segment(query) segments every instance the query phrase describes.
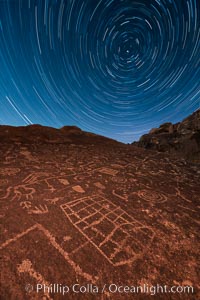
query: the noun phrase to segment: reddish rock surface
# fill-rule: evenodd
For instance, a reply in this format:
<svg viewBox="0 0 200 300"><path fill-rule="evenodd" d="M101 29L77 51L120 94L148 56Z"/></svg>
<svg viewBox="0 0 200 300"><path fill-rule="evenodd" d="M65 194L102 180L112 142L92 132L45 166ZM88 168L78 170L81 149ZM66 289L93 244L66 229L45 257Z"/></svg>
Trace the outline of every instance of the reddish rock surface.
<svg viewBox="0 0 200 300"><path fill-rule="evenodd" d="M2 233L1 238L1 296L3 300L40 299L172 299L199 299L199 271L198 264L200 244L199 234L200 230L200 185L200 170L198 166L181 159L171 157L167 154L122 144L109 139L84 132L75 127L65 127L60 130L35 125L21 128L0 126L0 189ZM174 286L193 286L193 293L158 293L152 298L149 293L117 292L108 292L111 284L126 287L167 285L167 290ZM60 289L64 286L69 286L69 292L63 297L58 288L56 293L45 290L36 291L37 284L44 285L58 284ZM76 293L71 289L75 284L88 287L85 293ZM99 289L97 295L95 287Z"/></svg>

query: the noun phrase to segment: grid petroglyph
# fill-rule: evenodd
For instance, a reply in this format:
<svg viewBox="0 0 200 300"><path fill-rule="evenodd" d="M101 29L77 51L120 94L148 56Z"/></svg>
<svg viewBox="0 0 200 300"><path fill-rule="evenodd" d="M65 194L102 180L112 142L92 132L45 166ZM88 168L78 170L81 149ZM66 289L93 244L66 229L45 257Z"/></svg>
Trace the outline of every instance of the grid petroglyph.
<svg viewBox="0 0 200 300"><path fill-rule="evenodd" d="M127 213L125 211L108 200L100 196L96 196L92 197L84 197L61 205L61 208L69 220L77 229L80 233L84 235L103 256L114 266L118 266L131 263L137 258L144 254L144 253L150 246L154 237L154 233L151 228L142 224Z"/></svg>

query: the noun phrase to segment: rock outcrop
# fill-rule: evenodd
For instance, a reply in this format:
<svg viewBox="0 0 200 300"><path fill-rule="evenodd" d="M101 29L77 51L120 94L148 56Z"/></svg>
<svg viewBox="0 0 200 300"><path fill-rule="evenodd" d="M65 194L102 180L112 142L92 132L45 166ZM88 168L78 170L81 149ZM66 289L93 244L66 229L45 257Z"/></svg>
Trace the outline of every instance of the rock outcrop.
<svg viewBox="0 0 200 300"><path fill-rule="evenodd" d="M193 114L186 118L181 122L174 124L170 123L166 123L162 124L159 128L155 128L151 129L149 133L144 135L140 138L139 142L134 142L133 145L141 147L148 149L152 149L157 150L161 152L166 152L174 154L185 158L192 161L196 161L200 162L200 109L193 113Z"/></svg>
<svg viewBox="0 0 200 300"><path fill-rule="evenodd" d="M22 126L17 127L5 125L0 125L0 141L4 143L11 143L15 142L22 143L54 143L61 144L59 143L80 144L111 144L116 145L121 143L109 138L99 135L88 132L83 131L79 128L75 126L65 126L59 129L35 124L34 125Z"/></svg>

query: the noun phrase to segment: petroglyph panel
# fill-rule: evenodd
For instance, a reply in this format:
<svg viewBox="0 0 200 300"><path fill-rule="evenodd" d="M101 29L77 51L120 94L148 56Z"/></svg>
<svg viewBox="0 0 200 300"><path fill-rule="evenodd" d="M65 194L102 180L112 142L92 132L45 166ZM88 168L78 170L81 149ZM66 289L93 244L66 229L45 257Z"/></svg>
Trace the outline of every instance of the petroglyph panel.
<svg viewBox="0 0 200 300"><path fill-rule="evenodd" d="M54 259L51 258L49 261L49 265L55 261L57 261L56 267L63 269L63 259L67 264L74 272L85 280L94 283L96 282L97 278L86 272L84 272L82 268L70 257L69 253L64 250L56 241L55 237L44 227L40 224L36 224L31 227L18 234L12 238L7 240L0 246L0 250L5 252L7 248L11 252L15 249L21 249L23 244L23 251L19 251L17 256L21 257L23 254L26 247L28 250L27 256L31 256L35 265L35 263L40 257L40 262L45 254L47 247L49 252L51 247L51 253ZM24 259L18 266L18 272L21 273L30 270L30 262L28 261L28 268L24 269L25 263L28 260ZM36 248L38 244L39 246L38 239L45 247L44 252L40 249L39 253L33 251L33 247L29 248L31 242ZM47 274L48 265L47 264L43 270ZM17 243L17 247L13 248L13 244ZM59 276L63 273L60 271ZM37 257L34 255L37 254ZM9 249L11 246L11 250Z"/></svg>
<svg viewBox="0 0 200 300"><path fill-rule="evenodd" d="M144 151L131 145L105 146L103 142L92 145L88 144L71 146L67 143L37 143L30 143L25 140L20 143L11 142L7 143L1 139L0 154L0 195L1 205L2 241L6 241L0 247L2 260L1 269L3 277L1 299L21 300L26 299L42 300L42 295L30 294L25 293L25 283L34 284L38 281L34 275L40 276L39 282L55 282L69 284L95 282L101 287L106 282L121 283L128 285L132 282L155 281L155 277L162 284L173 281L175 273L181 279L190 279L196 291L199 285L198 267L199 245L199 212L200 176L198 164L189 164L184 161L152 151ZM174 265L170 262L178 259L178 263ZM162 274L163 267L165 268L165 279ZM70 300L78 297L70 295ZM44 225L37 224L32 226L36 221ZM95 296L85 295L89 299ZM80 144L85 142L81 137ZM196 300L199 295L193 295ZM81 188L85 191L82 195ZM100 295L104 298L108 296Z"/></svg>
<svg viewBox="0 0 200 300"><path fill-rule="evenodd" d="M61 208L69 220L93 245L112 265L117 266L128 264L132 262L143 254L150 246L154 237L154 233L151 228L148 227L137 221L122 209L104 198L99 196L95 196L93 197L86 197L72 201L62 205Z"/></svg>

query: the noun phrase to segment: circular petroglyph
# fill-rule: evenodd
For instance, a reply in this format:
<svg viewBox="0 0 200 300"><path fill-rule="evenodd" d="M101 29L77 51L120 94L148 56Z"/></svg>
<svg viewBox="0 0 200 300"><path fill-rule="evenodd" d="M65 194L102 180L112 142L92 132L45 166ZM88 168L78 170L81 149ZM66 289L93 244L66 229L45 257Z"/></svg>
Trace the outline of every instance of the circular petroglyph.
<svg viewBox="0 0 200 300"><path fill-rule="evenodd" d="M15 175L20 172L20 169L18 168L2 168L4 169L0 169L0 175L9 176Z"/></svg>
<svg viewBox="0 0 200 300"><path fill-rule="evenodd" d="M168 199L167 198L165 195L152 190L142 190L138 192L138 196L142 199L146 201L153 202L151 201L159 203L164 202Z"/></svg>

